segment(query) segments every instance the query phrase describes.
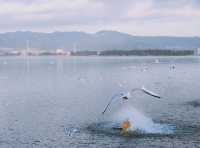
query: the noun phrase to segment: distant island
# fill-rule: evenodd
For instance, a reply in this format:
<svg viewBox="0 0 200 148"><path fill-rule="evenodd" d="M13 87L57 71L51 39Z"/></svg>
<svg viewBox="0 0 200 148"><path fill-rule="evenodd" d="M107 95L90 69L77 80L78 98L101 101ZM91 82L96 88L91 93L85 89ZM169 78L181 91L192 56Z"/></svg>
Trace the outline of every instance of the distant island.
<svg viewBox="0 0 200 148"><path fill-rule="evenodd" d="M159 36L136 36L128 34L115 31L101 31L93 34L89 33L81 32L56 32L50 33L28 32L30 31L23 32L19 31L17 32L9 32L0 34L0 56L11 55L53 55L88 56L94 55L101 56L122 56L137 55L141 56L152 55L156 56L162 55L166 55L170 56L175 55L198 55L200 50L200 37L181 37Z"/></svg>

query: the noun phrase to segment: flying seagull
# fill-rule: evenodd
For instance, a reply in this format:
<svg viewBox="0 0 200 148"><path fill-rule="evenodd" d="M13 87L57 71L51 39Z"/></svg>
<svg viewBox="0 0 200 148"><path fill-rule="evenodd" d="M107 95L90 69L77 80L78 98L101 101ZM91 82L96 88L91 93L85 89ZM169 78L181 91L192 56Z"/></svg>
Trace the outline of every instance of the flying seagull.
<svg viewBox="0 0 200 148"><path fill-rule="evenodd" d="M140 91L146 94L156 98L161 98L161 96L153 92L148 90L144 87L140 88L135 88L131 90L131 91L127 93L123 93L117 94L112 97L111 98L107 105L102 113L103 114L104 114L113 101L113 100L120 99L124 100L128 100L131 95L130 94L136 91Z"/></svg>

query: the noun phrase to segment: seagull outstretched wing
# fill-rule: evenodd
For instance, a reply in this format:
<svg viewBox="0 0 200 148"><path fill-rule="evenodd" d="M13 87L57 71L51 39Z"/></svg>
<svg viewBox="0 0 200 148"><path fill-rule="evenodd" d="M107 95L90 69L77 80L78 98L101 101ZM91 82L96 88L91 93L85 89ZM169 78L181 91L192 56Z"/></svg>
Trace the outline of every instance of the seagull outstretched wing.
<svg viewBox="0 0 200 148"><path fill-rule="evenodd" d="M143 92L148 95L152 96L156 98L161 98L161 96L151 91L146 89L147 88L143 87L141 88L135 88L131 90L132 93L136 91L140 91Z"/></svg>
<svg viewBox="0 0 200 148"><path fill-rule="evenodd" d="M107 105L102 113L103 115L105 113L113 101L119 99L126 99L126 101L129 97L131 92L132 93L136 91L140 91L148 95L152 96L156 98L161 98L161 96L151 91L146 89L147 88L141 87L143 88L135 88L130 91L130 94L129 92L127 93L123 93L117 94L112 97L111 98Z"/></svg>
<svg viewBox="0 0 200 148"><path fill-rule="evenodd" d="M113 101L117 99L120 99L127 96L123 93L119 93L121 94L117 94L112 97L111 98L107 105L102 113L103 114L104 114Z"/></svg>

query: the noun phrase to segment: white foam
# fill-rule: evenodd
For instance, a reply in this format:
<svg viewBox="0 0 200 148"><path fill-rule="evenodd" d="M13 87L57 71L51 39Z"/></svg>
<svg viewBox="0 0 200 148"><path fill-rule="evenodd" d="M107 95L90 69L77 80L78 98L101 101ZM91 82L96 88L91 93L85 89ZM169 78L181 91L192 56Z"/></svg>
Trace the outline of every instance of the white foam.
<svg viewBox="0 0 200 148"><path fill-rule="evenodd" d="M137 110L137 109L127 105L125 106L124 106L119 110L115 113L112 120L115 120L116 122L120 122L120 123L128 119L131 124L130 130L135 131L135 130L139 130L140 132L149 133L157 133L164 134L162 133L169 134L173 132L173 131L171 127L170 126L157 123L154 123L152 119L146 116L141 112Z"/></svg>

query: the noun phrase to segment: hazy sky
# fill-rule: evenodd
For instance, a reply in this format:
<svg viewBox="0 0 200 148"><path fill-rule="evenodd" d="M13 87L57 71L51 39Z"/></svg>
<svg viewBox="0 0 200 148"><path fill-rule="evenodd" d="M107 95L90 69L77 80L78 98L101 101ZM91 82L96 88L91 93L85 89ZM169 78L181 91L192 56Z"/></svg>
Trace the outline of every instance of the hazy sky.
<svg viewBox="0 0 200 148"><path fill-rule="evenodd" d="M59 31L78 31L95 32L101 30L115 30L129 33L135 35L164 35L187 36L200 36L200 0L0 0L0 32L15 31L19 30L23 31L27 30L34 31L48 32Z"/></svg>

